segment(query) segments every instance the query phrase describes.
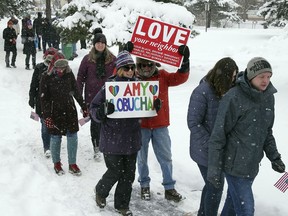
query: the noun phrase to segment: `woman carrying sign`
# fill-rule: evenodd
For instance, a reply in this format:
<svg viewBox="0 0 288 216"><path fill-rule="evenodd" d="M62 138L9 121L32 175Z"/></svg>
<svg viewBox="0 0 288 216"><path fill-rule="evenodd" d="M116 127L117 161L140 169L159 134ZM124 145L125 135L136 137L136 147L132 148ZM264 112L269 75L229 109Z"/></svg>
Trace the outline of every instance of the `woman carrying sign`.
<svg viewBox="0 0 288 216"><path fill-rule="evenodd" d="M135 177L137 152L141 149L141 132L139 120L138 118L126 118L116 119L108 118L107 115L114 113L114 104L105 101L105 88L102 88L93 99L90 106L90 113L93 119L97 122L101 122L100 139L99 149L104 155L104 159L107 169L107 170L97 184L95 188L96 194L96 205L103 209L106 205L106 199L114 184L117 183L114 196L114 208L122 215L133 215L129 209L132 187ZM116 65L117 73L108 81L115 81L119 82L124 81L135 81L135 64L128 51L124 51L119 53L116 60Z"/></svg>

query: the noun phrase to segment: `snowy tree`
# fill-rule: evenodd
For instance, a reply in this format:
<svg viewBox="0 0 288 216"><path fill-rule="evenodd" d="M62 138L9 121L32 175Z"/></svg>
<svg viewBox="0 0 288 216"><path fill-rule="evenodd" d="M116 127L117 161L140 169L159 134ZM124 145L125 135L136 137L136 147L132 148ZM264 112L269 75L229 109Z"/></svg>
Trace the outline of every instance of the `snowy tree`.
<svg viewBox="0 0 288 216"><path fill-rule="evenodd" d="M158 3L151 0L114 0L112 3L100 2L93 3L89 0L74 0L63 6L62 11L65 16L54 23L63 30L61 34L63 40L67 42L75 42L83 37L88 38L92 38L93 30L98 27L102 28L103 32L106 36L108 45L120 45L126 43L130 38L139 15L145 16L175 25L192 29L192 25L194 21L194 15L184 7L173 3Z"/></svg>
<svg viewBox="0 0 288 216"><path fill-rule="evenodd" d="M258 15L260 15L264 17L265 21L266 21L264 25L266 26L270 26L269 25L281 27L286 26L286 25L288 21L288 0L271 0L267 2L262 6L261 6L258 12Z"/></svg>
<svg viewBox="0 0 288 216"><path fill-rule="evenodd" d="M241 17L244 21L246 20L248 16L247 13L250 10L256 9L260 8L256 6L258 6L257 0L235 0L239 5L238 11L241 16Z"/></svg>
<svg viewBox="0 0 288 216"><path fill-rule="evenodd" d="M16 0L1 0L0 3L0 17L15 15L18 16L24 14L28 10L34 7L33 2L32 0L24 0L20 1Z"/></svg>
<svg viewBox="0 0 288 216"><path fill-rule="evenodd" d="M228 21L237 22L241 20L239 16L237 14L237 8L240 6L233 0L186 0L185 5L196 17L196 18L200 25L204 23L200 21L202 21L206 19L206 17L205 4L209 2L210 8L208 12L208 23L209 21L208 27L210 27L210 23L218 27L221 26L221 22L224 23Z"/></svg>

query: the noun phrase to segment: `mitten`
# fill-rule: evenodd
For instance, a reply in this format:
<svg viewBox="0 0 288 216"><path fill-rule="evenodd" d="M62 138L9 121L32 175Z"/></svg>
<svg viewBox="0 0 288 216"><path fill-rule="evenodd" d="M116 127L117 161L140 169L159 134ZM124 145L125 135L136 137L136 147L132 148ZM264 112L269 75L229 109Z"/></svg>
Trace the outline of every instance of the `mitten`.
<svg viewBox="0 0 288 216"><path fill-rule="evenodd" d="M107 115L112 114L115 110L114 104L109 102L105 102L101 104L97 110L96 115L96 116L99 120L103 120L106 119Z"/></svg>
<svg viewBox="0 0 288 216"><path fill-rule="evenodd" d="M182 55L183 56L183 60L181 66L178 70L180 73L185 73L189 71L190 69L190 63L189 59L190 55L189 47L185 45L180 45L178 49L178 53Z"/></svg>
<svg viewBox="0 0 288 216"><path fill-rule="evenodd" d="M34 103L34 99L35 98L31 97L29 98L29 102L28 102L30 107L33 109L34 109L35 101Z"/></svg>
<svg viewBox="0 0 288 216"><path fill-rule="evenodd" d="M84 113L82 113L84 118L85 118L89 116L89 112L87 108L83 109L82 108L82 112Z"/></svg>
<svg viewBox="0 0 288 216"><path fill-rule="evenodd" d="M49 117L45 119L44 122L47 128L52 129L54 128L54 124L52 119Z"/></svg>
<svg viewBox="0 0 288 216"><path fill-rule="evenodd" d="M162 106L162 102L161 99L158 98L154 100L153 104L154 108L156 110L157 114L158 112Z"/></svg>
<svg viewBox="0 0 288 216"><path fill-rule="evenodd" d="M123 50L125 50L129 52L133 52L132 51L134 47L134 44L130 41L128 41L124 46Z"/></svg>
<svg viewBox="0 0 288 216"><path fill-rule="evenodd" d="M272 169L276 171L277 172L281 173L285 172L285 165L281 159L279 158L275 159L275 160L271 162L272 166Z"/></svg>

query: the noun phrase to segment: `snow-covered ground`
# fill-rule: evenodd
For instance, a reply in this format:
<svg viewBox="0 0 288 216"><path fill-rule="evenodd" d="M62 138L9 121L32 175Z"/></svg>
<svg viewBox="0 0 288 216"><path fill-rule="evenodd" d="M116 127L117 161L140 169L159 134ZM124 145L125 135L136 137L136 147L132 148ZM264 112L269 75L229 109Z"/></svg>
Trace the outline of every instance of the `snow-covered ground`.
<svg viewBox="0 0 288 216"><path fill-rule="evenodd" d="M89 124L83 125L78 133L79 143L77 162L83 174L79 177L73 176L67 172L67 162L66 139L63 138L61 153L62 161L66 175L58 176L54 173L52 161L44 157L40 132L40 123L29 119L31 109L28 105L28 93L33 70L25 70L24 56L22 52L22 45L18 37L18 44L17 69L5 67L3 46L4 42L1 36L0 41L1 46L0 53L0 90L1 94L0 117L1 126L0 135L1 139L0 146L0 192L0 215L9 216L102 216L118 215L113 210L113 189L107 200L107 205L104 210L100 210L95 203L93 190L95 185L106 169L104 162L95 162L92 157L92 145L90 141ZM187 212L195 213L198 209L203 181L196 165L189 157L189 132L186 122L186 118L190 94L200 80L214 65L219 59L225 56L230 56L236 61L240 69L244 70L248 61L253 57L258 56L265 57L271 64L274 72L271 80L278 91L276 95L276 116L274 130L274 134L284 162L288 167L287 139L286 135L288 126L288 104L287 100L288 84L287 62L288 56L288 30L272 29L235 29L209 29L206 33L204 28L198 27L200 35L189 41L189 45L191 53L191 73L189 79L185 84L170 89L170 108L171 124L169 128L172 141L174 177L177 181L176 189L187 198L177 205L164 200L161 170L152 150L149 159L151 180L152 200L149 202L140 200L138 181L134 182L130 209L138 216L162 215L173 216L179 216ZM264 158L261 163L260 172L253 185L256 205L256 216L288 216L287 194L280 192L273 185L282 175L273 171L268 159ZM69 63L75 75L76 75L82 58L90 49L77 51L79 56ZM1 19L0 32L6 27L7 19ZM36 59L40 62L43 54L38 51ZM174 71L177 69L162 65L169 70ZM113 47L112 51L117 55L117 47Z"/></svg>

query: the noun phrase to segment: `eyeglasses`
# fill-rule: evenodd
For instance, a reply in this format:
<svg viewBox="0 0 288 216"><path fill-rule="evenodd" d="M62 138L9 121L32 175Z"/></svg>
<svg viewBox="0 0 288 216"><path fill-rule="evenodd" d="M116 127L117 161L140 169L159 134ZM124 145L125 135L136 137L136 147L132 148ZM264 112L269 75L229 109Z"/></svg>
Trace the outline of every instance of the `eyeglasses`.
<svg viewBox="0 0 288 216"><path fill-rule="evenodd" d="M140 63L138 63L138 65L140 68L151 67L154 65L152 64L154 63L150 62L146 64Z"/></svg>
<svg viewBox="0 0 288 216"><path fill-rule="evenodd" d="M135 70L135 66L124 66L122 67L125 72L128 72L130 70L134 71Z"/></svg>

